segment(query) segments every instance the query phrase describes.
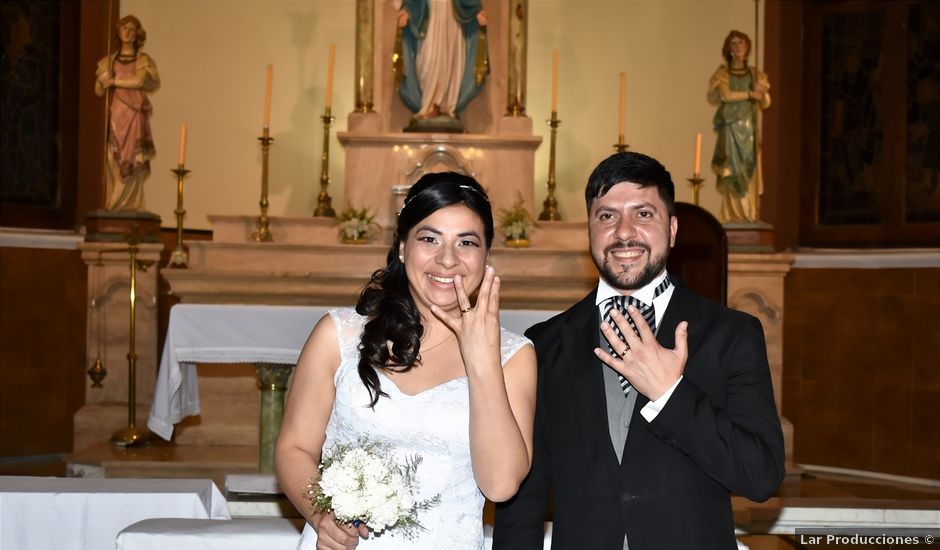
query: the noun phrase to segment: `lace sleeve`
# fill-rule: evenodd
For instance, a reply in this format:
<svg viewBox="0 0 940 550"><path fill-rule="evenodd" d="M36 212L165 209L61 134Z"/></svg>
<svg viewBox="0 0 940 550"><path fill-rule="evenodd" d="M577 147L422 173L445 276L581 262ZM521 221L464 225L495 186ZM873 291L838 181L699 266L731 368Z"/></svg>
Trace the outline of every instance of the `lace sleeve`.
<svg viewBox="0 0 940 550"><path fill-rule="evenodd" d="M501 327L501 342L500 346L501 362L504 366L514 354L522 347L527 344L533 345L531 341L524 336L520 335Z"/></svg>
<svg viewBox="0 0 940 550"><path fill-rule="evenodd" d="M337 338L342 361L346 361L351 358L354 364L358 364L358 348L362 331L366 318L358 314L353 308L346 307L328 309L328 313L333 320L336 328Z"/></svg>

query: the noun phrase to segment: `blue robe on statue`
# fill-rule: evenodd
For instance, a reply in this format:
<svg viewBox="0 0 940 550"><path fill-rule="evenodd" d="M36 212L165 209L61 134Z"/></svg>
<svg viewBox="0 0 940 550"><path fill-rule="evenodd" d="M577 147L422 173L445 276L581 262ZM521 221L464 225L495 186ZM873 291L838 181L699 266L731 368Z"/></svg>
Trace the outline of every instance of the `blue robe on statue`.
<svg viewBox="0 0 940 550"><path fill-rule="evenodd" d="M429 16L429 0L403 0L402 7L408 14L408 22L402 32L403 77L399 89L399 95L406 106L413 112L420 112L422 104L422 91L416 68L416 58L423 45L427 31ZM477 20L477 15L483 8L481 0L451 0L454 16L463 32L463 38L466 51L464 69L460 82L455 112L461 112L482 89L483 80L477 81L475 68L477 56L478 38L481 28Z"/></svg>

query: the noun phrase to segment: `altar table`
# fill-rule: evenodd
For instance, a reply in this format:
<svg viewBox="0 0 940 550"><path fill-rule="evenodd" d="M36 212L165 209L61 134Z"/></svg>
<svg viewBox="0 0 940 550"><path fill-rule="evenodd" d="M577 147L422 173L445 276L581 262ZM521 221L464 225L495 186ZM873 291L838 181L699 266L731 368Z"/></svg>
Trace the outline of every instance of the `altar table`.
<svg viewBox="0 0 940 550"><path fill-rule="evenodd" d="M175 424L187 416L198 415L200 411L196 363L258 363L294 365L309 333L328 308L323 307L180 304L171 309L167 335L159 367L152 406L147 425L150 430L164 439L170 440Z"/></svg>
<svg viewBox="0 0 940 550"><path fill-rule="evenodd" d="M195 304L178 304L171 309L166 340L161 358L151 410L147 424L149 429L164 439L171 440L175 424L187 416L196 415L200 412L196 363L259 363L279 365L294 365L311 330L329 308L320 306L221 305ZM507 310L500 313L502 326L520 334L533 324L550 317L557 312L536 310Z"/></svg>
<svg viewBox="0 0 940 550"><path fill-rule="evenodd" d="M227 503L213 481L202 479L109 479L0 476L0 548L12 550L98 550L114 548L117 535L121 530L138 521L151 518L231 519Z"/></svg>

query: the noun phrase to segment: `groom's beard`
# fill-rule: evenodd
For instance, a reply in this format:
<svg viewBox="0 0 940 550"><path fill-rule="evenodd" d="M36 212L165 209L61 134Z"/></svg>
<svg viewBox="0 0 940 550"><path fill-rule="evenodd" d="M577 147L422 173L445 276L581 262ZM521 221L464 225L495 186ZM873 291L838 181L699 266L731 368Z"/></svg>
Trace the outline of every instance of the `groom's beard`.
<svg viewBox="0 0 940 550"><path fill-rule="evenodd" d="M668 258L668 249L657 256L652 256L648 245L638 241L628 241L616 243L604 249L602 259L594 258L595 264L602 278L611 286L619 290L638 290L651 282L665 269ZM638 274L632 275L628 272L615 272L610 262L610 250L624 247L642 248L647 251L649 258L647 263Z"/></svg>

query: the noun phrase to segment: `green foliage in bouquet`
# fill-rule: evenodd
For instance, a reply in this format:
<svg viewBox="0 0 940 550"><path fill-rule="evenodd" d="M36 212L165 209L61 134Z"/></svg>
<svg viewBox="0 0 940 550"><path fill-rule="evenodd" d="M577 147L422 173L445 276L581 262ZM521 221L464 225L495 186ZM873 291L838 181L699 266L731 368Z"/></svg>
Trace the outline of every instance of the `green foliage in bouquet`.
<svg viewBox="0 0 940 550"><path fill-rule="evenodd" d="M339 230L340 237L345 240L353 241L367 239L377 232L381 230L381 226L374 221L375 215L366 208L357 209L353 207L349 206L336 216L335 220Z"/></svg>
<svg viewBox="0 0 940 550"><path fill-rule="evenodd" d="M522 195L517 191L516 196L517 198L510 209L500 209L498 214L499 226L506 240L511 241L525 240L528 239L532 230L534 223L532 216L525 207Z"/></svg>

